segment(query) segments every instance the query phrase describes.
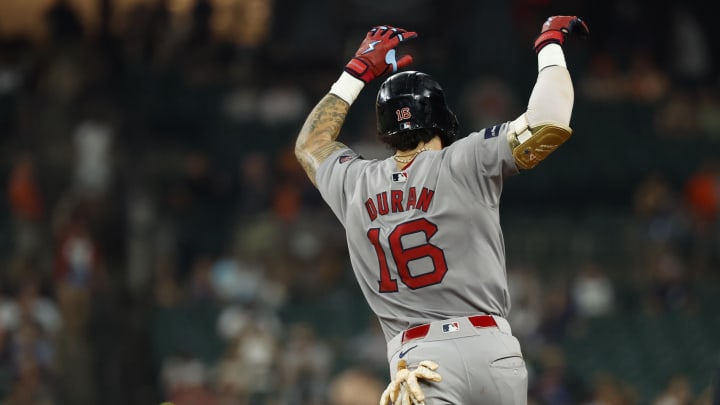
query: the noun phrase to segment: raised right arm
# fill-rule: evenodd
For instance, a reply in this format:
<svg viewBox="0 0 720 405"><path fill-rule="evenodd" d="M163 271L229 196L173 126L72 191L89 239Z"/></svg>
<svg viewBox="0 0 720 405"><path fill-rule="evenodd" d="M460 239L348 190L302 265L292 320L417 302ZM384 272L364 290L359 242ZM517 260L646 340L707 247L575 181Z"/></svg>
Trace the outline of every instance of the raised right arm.
<svg viewBox="0 0 720 405"><path fill-rule="evenodd" d="M574 91L561 46L569 32L585 38L588 33L588 28L582 20L574 16L555 16L548 19L543 26L541 33L535 42L535 47L538 57L538 76L529 101L527 111L510 124L508 139L516 164L521 169L531 169L537 165L571 136L570 120L574 101Z"/></svg>

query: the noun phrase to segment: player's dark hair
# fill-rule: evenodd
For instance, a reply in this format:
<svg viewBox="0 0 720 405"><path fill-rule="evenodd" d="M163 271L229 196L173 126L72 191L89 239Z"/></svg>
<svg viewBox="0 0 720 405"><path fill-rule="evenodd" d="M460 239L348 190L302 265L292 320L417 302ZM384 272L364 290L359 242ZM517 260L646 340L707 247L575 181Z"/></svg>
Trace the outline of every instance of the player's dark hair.
<svg viewBox="0 0 720 405"><path fill-rule="evenodd" d="M427 143L436 136L439 135L436 131L432 131L427 129L418 129L409 131L399 132L388 136L378 135L378 139L394 150L403 151L407 151L415 149L420 142Z"/></svg>

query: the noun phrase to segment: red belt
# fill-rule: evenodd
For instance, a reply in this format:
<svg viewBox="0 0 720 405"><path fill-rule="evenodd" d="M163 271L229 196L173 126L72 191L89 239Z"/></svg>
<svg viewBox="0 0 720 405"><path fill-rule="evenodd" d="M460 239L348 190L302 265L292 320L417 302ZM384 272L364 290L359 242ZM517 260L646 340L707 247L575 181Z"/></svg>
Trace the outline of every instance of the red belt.
<svg viewBox="0 0 720 405"><path fill-rule="evenodd" d="M404 331L401 339L402 345L411 340L424 338L428 333L430 328L430 324L423 324L408 329ZM487 315L468 316L467 318L474 327L479 328L496 327L498 326L493 316Z"/></svg>

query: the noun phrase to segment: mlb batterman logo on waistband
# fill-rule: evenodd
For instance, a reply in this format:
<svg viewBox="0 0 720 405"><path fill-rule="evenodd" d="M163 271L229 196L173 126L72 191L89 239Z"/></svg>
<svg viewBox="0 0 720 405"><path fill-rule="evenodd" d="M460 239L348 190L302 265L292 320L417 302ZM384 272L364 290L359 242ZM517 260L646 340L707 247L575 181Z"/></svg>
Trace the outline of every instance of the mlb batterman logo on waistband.
<svg viewBox="0 0 720 405"><path fill-rule="evenodd" d="M454 322L450 323L447 323L442 325L442 329L443 333L447 333L454 332L458 331L460 328L458 322Z"/></svg>

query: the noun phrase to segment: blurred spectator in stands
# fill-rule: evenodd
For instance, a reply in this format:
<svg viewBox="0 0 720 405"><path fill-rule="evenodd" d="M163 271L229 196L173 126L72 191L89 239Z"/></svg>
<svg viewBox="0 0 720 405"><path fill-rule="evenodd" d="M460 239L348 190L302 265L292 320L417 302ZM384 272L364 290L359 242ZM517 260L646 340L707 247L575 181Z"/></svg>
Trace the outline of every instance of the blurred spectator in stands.
<svg viewBox="0 0 720 405"><path fill-rule="evenodd" d="M708 399L707 403L697 405L720 405L720 358L716 357L711 375L711 380L708 385L707 392Z"/></svg>
<svg viewBox="0 0 720 405"><path fill-rule="evenodd" d="M43 219L44 211L44 204L43 197L40 191L36 171L35 159L31 155L19 153L9 176L9 194L10 204L13 214L18 220L33 223L37 223Z"/></svg>
<svg viewBox="0 0 720 405"><path fill-rule="evenodd" d="M662 252L658 252L656 256L648 261L646 269L648 278L645 282L649 290L648 300L646 309L652 313L663 312L679 312L695 310L697 304L690 281L687 264L673 251L669 249Z"/></svg>
<svg viewBox="0 0 720 405"><path fill-rule="evenodd" d="M302 120L303 116L308 110L308 101L303 92L302 88L295 83L281 81L268 86L260 95L258 101L258 119L270 128L278 126L282 127L289 125L294 126L298 122Z"/></svg>
<svg viewBox="0 0 720 405"><path fill-rule="evenodd" d="M651 51L644 49L637 49L631 56L630 64L628 73L629 87L630 92L628 96L631 100L639 103L654 104L664 98L670 87L670 81L666 73L658 65Z"/></svg>
<svg viewBox="0 0 720 405"><path fill-rule="evenodd" d="M544 290L538 278L539 271L533 268L521 267L513 267L508 269L508 287L512 304L512 310L507 318L510 324L514 335L520 340L522 345L532 352L542 339L538 332L543 315L543 301Z"/></svg>
<svg viewBox="0 0 720 405"><path fill-rule="evenodd" d="M91 232L89 220L83 206L76 207L69 221L60 229L56 238L54 277L57 284L70 287L88 292L99 283L103 281L105 274L104 261L101 247Z"/></svg>
<svg viewBox="0 0 720 405"><path fill-rule="evenodd" d="M242 158L239 169L239 180L240 186L239 191L236 217L238 222L247 220L247 218L262 213L270 204L270 195L273 185L274 178L269 163L267 155L259 151L252 151L245 154Z"/></svg>
<svg viewBox="0 0 720 405"><path fill-rule="evenodd" d="M683 88L673 88L669 93L667 97L657 108L654 113L654 124L655 130L662 138L675 140L692 139L698 136L696 121L696 110L695 99L691 93Z"/></svg>
<svg viewBox="0 0 720 405"><path fill-rule="evenodd" d="M717 267L720 263L720 163L712 157L701 162L696 170L687 178L684 187L684 194L692 221L693 251L690 258L690 264L696 269L701 272Z"/></svg>
<svg viewBox="0 0 720 405"><path fill-rule="evenodd" d="M26 361L21 366L20 370L18 370L18 377L15 384L3 403L5 405L54 405L59 403L54 398L53 392L49 388L47 382L43 381L42 374L37 364L31 361Z"/></svg>
<svg viewBox="0 0 720 405"><path fill-rule="evenodd" d="M591 101L602 102L613 102L622 100L626 98L629 90L629 85L625 76L620 70L618 65L617 56L609 52L598 51L591 56L589 67L582 75L579 80L579 93L585 98Z"/></svg>
<svg viewBox="0 0 720 405"><path fill-rule="evenodd" d="M718 399L713 399L713 392L712 385L708 385L703 389L696 395L692 405L718 405Z"/></svg>
<svg viewBox="0 0 720 405"><path fill-rule="evenodd" d="M218 316L217 323L217 327L218 335L224 339L228 340L232 340L237 338L244 333L245 329L253 325L261 330L270 334L277 335L281 333L283 326L276 312L282 302L277 301L274 296L273 287L268 285L268 281L264 278L259 285L255 285L257 291L250 297L246 300L219 301L224 305Z"/></svg>
<svg viewBox="0 0 720 405"><path fill-rule="evenodd" d="M0 398L6 398L16 378L16 372L13 360L12 345L12 336L11 332L7 330L3 324L0 324ZM2 301L0 301L0 305L2 305Z"/></svg>
<svg viewBox="0 0 720 405"><path fill-rule="evenodd" d="M35 160L31 154L20 154L14 163L8 181L8 196L13 228L12 232L14 241L12 270L20 271L24 268L42 269L43 265L39 256L43 253L44 234L45 206L44 196L41 191L37 176Z"/></svg>
<svg viewBox="0 0 720 405"><path fill-rule="evenodd" d="M651 405L691 405L693 400L692 393L692 389L688 377L682 374L678 374L670 378L667 384L661 392L652 400Z"/></svg>
<svg viewBox="0 0 720 405"><path fill-rule="evenodd" d="M23 373L32 370L40 374L36 375L45 383L51 382L55 370L55 351L50 338L37 323L30 319L23 319L13 334L12 347L14 361L21 378L24 377Z"/></svg>
<svg viewBox="0 0 720 405"><path fill-rule="evenodd" d="M716 224L720 210L720 164L715 160L711 158L701 162L695 171L687 178L684 186L685 197L689 207L695 230L700 233L704 233L708 231Z"/></svg>
<svg viewBox="0 0 720 405"><path fill-rule="evenodd" d="M17 331L20 326L27 322L37 324L43 334L50 336L56 335L62 325L62 321L59 310L56 303L51 299L45 296L41 295L39 283L31 278L22 281L18 290L16 300L6 300L0 304L0 328L7 331L12 332Z"/></svg>
<svg viewBox="0 0 720 405"><path fill-rule="evenodd" d="M89 288L61 282L55 285L58 305L63 321L63 325L56 339L57 353L57 397L63 403L70 403L80 405L92 405L96 403L96 396L98 388L96 382L95 358L93 354L93 342L88 332L93 306L90 296ZM88 383L78 385L77 381L83 381Z"/></svg>
<svg viewBox="0 0 720 405"><path fill-rule="evenodd" d="M212 289L219 301L224 304L249 304L257 302L261 299L260 295L262 284L265 282L262 269L256 266L233 257L226 256L215 261L210 270L210 280Z"/></svg>
<svg viewBox="0 0 720 405"><path fill-rule="evenodd" d="M284 223L291 223L297 219L298 219L302 206L302 188L293 183L285 182L285 183L277 185L274 192L272 205L273 213L276 218Z"/></svg>
<svg viewBox="0 0 720 405"><path fill-rule="evenodd" d="M685 211L681 195L671 187L665 175L657 170L646 175L634 191L633 202L634 220L637 221L634 230L638 233L634 241L638 244L630 250L634 257L630 257L638 268L646 268L649 261L654 260L658 254L670 248L685 252L690 243L691 235L691 229L688 217Z"/></svg>
<svg viewBox="0 0 720 405"><path fill-rule="evenodd" d="M195 405L199 404L208 405L214 405L219 403L217 396L208 386L210 370L201 360L189 354L184 354L180 353L166 358L161 367L161 379L166 399L176 405Z"/></svg>
<svg viewBox="0 0 720 405"><path fill-rule="evenodd" d="M161 2L154 4L147 2L113 2L112 30L120 40L122 61L134 70L137 69L153 67L159 70L171 68L170 63L176 61L176 53L185 43L190 32L190 28L185 19L179 18L171 13L171 8ZM177 3L172 9L179 8L181 3Z"/></svg>
<svg viewBox="0 0 720 405"><path fill-rule="evenodd" d="M50 118L52 122L34 122L29 124L42 125L46 128L57 130L58 126L54 127L50 126L58 123L67 124L70 114L76 107L75 101L86 86L90 73L82 54L83 48L53 47L48 49L49 54L42 61L36 73L37 77L33 78L36 85L32 94L36 96L34 113ZM58 115L61 113L69 114L64 117ZM68 146L63 141L63 147ZM53 111L50 107L58 109ZM44 107L49 110L40 109Z"/></svg>
<svg viewBox="0 0 720 405"><path fill-rule="evenodd" d="M697 128L700 133L711 140L716 141L720 141L720 94L716 85L710 88L706 87L698 88L697 103L695 114Z"/></svg>
<svg viewBox="0 0 720 405"><path fill-rule="evenodd" d="M178 307L182 303L183 295L183 291L180 287L179 284L172 275L165 271L159 271L155 278L153 286L154 286L153 296L155 307L164 310L171 310Z"/></svg>
<svg viewBox="0 0 720 405"><path fill-rule="evenodd" d="M47 11L46 16L49 28L49 37L52 42L63 43L81 38L84 32L81 20L73 9L68 0L56 0L52 6Z"/></svg>
<svg viewBox="0 0 720 405"><path fill-rule="evenodd" d="M594 376L592 383L592 391L590 400L583 405L629 405L638 404L637 395L632 388L625 383L621 383L614 375L605 373Z"/></svg>
<svg viewBox="0 0 720 405"><path fill-rule="evenodd" d="M58 396L65 402L80 405L89 405L95 403L96 395L94 360L92 341L89 335L89 327L93 310L97 309L95 299L108 285L106 264L103 250L91 227L92 211L85 202L73 202L72 197L61 203L56 209L57 228L55 237L54 268L54 286L59 308L63 321L63 326L57 338L58 364ZM74 384L73 381L93 381L88 384ZM63 217L67 208L67 218Z"/></svg>
<svg viewBox="0 0 720 405"><path fill-rule="evenodd" d="M147 187L135 186L127 193L125 223L126 230L123 240L128 248L124 253L127 258L127 274L126 278L127 284L131 291L136 294L146 293L151 290L153 272L157 259L158 241L160 234L158 228L157 215L152 196Z"/></svg>
<svg viewBox="0 0 720 405"><path fill-rule="evenodd" d="M348 337L345 341L344 354L352 363L354 367L361 368L375 375L382 376L389 376L389 372L387 364L387 346L383 332L375 315L370 315L367 320L365 328L355 335Z"/></svg>
<svg viewBox="0 0 720 405"><path fill-rule="evenodd" d="M376 376L368 372L361 368L350 368L339 373L331 380L328 389L328 405L376 405L385 387L385 383Z"/></svg>
<svg viewBox="0 0 720 405"><path fill-rule="evenodd" d="M283 397L288 405L294 405L320 403L324 402L327 385L331 376L334 354L329 346L317 336L311 325L299 323L290 326L284 348L280 355L281 373L281 378L283 390Z"/></svg>
<svg viewBox="0 0 720 405"><path fill-rule="evenodd" d="M539 330L544 340L550 343L556 343L561 341L566 337L575 318L574 308L571 306L570 293L566 284L560 281L556 281L544 286L545 292L543 306L543 317L540 325Z"/></svg>
<svg viewBox="0 0 720 405"><path fill-rule="evenodd" d="M279 344L274 333L264 324L253 319L249 319L243 326L240 332L231 337L226 350L217 367L215 383L223 400L230 404L238 403L259 404L268 403L271 395L279 389L277 385L278 378L277 367L284 367L282 360L278 358Z"/></svg>
<svg viewBox="0 0 720 405"><path fill-rule="evenodd" d="M114 173L113 145L115 136L113 126L105 117L91 116L78 123L73 132L74 152L74 180L75 191L82 195L101 196L108 192L112 184ZM99 100L94 100L99 103Z"/></svg>
<svg viewBox="0 0 720 405"><path fill-rule="evenodd" d="M671 57L669 59L669 67L674 78L679 84L692 86L700 84L710 78L711 66L710 42L696 16L683 2L673 2L671 13L671 24L669 28L670 38L668 53Z"/></svg>
<svg viewBox="0 0 720 405"><path fill-rule="evenodd" d="M222 98L221 105L223 116L232 124L237 124L250 123L257 119L258 111L257 101L261 92L258 88L258 83L254 82L252 78L248 78L246 73L243 71L237 74L236 83L226 92ZM258 152L248 152L252 156Z"/></svg>
<svg viewBox="0 0 720 405"><path fill-rule="evenodd" d="M233 0L231 1L215 1L211 24L213 34L224 41L235 44L244 49L251 49L259 47L266 39L272 26L274 1L266 0L245 0L241 1Z"/></svg>
<svg viewBox="0 0 720 405"><path fill-rule="evenodd" d="M218 298L213 278L213 261L210 257L202 256L197 258L192 266L190 279L188 284L189 290L189 298L193 301L203 302L201 301L212 302L218 300Z"/></svg>
<svg viewBox="0 0 720 405"><path fill-rule="evenodd" d="M29 75L28 68L31 66L33 55L30 50L18 45L12 46L6 44L0 48L0 102L1 100L0 117L4 118L0 122L3 127L10 125L15 118L16 107L14 103L14 96L20 93Z"/></svg>
<svg viewBox="0 0 720 405"><path fill-rule="evenodd" d="M312 210L318 207L327 208L317 196L318 192L313 192L313 186L306 176L302 177L303 172L302 168L296 159L294 159L294 146L286 145L276 156L276 169L275 173L279 180L276 184L276 197L281 199L275 202L278 204L275 208L275 215L284 222L291 223L299 219L303 219L296 216L302 211ZM295 194L302 199L297 201L290 197Z"/></svg>
<svg viewBox="0 0 720 405"><path fill-rule="evenodd" d="M191 4L191 23L193 36L192 36L191 41L202 46L211 42L211 19L214 9L214 2L207 0L197 0L193 2L185 2Z"/></svg>
<svg viewBox="0 0 720 405"><path fill-rule="evenodd" d="M516 99L512 90L506 81L496 76L481 76L468 81L463 88L459 98L458 104L462 108L457 112L460 117L464 117L463 126L469 131L476 131L506 120L510 117L516 117L521 113Z"/></svg>
<svg viewBox="0 0 720 405"><path fill-rule="evenodd" d="M529 397L537 398L542 405L568 405L581 403L585 400L587 395L586 388L580 380L567 370L566 358L564 353L559 346L549 345L543 348L539 353L537 370L530 383L529 388Z"/></svg>
<svg viewBox="0 0 720 405"><path fill-rule="evenodd" d="M7 397L9 404L50 404L51 394L50 389L56 376L56 357L51 332L57 331L52 328L57 326L47 311L42 310L43 305L36 301L36 293L34 284L26 282L19 295L17 308L18 312L4 311L1 329L5 330L4 352L7 356L4 360L8 361L12 371L12 386ZM9 390L6 386L2 390Z"/></svg>
<svg viewBox="0 0 720 405"><path fill-rule="evenodd" d="M570 293L573 305L578 316L582 318L588 318L605 316L610 314L615 308L615 292L613 284L609 277L600 264L593 262L589 262L582 266L579 272L572 281Z"/></svg>
<svg viewBox="0 0 720 405"><path fill-rule="evenodd" d="M176 233L177 265L177 278L187 281L193 261L198 257L221 255L225 248L232 223L228 221L227 216L232 206L232 178L214 161L209 153L200 149L190 149L182 159L182 171L179 177L172 180L171 217Z"/></svg>
<svg viewBox="0 0 720 405"><path fill-rule="evenodd" d="M284 249L278 249L278 246L286 246L286 241L287 237L281 223L270 213L266 211L263 213L252 217L248 217L241 223L235 224L235 231L234 240L232 246L238 253L253 260L260 260L267 261L271 260L275 263L280 262L284 262L286 254ZM287 268L284 264L281 268ZM289 271L283 273L289 273Z"/></svg>

